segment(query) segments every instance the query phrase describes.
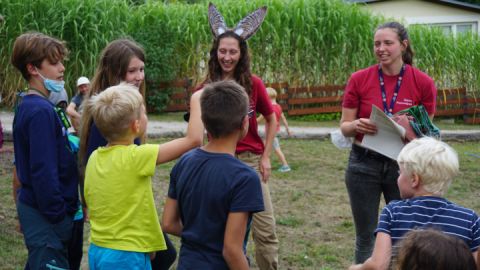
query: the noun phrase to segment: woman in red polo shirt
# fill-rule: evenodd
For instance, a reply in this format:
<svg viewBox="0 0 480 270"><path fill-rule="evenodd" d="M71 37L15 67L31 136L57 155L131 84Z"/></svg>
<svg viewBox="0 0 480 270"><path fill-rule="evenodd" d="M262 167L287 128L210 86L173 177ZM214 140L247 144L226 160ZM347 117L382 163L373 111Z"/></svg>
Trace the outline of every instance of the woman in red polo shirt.
<svg viewBox="0 0 480 270"><path fill-rule="evenodd" d="M363 263L371 254L375 239L374 232L377 224L379 203L382 192L386 203L400 198L399 192L396 181L398 177L398 166L396 161L371 150L366 149L360 146L364 134L376 134L377 128L369 119L373 104L382 109L386 114L390 115L413 106L421 104L425 107L430 117L433 118L437 91L433 81L430 77L412 66L414 55L407 32L403 25L396 22L389 22L379 26L374 33L374 53L379 63L358 71L352 74L346 86L343 104L340 128L345 137L354 137L354 141L350 155L345 177L348 192L356 230L355 263Z"/></svg>

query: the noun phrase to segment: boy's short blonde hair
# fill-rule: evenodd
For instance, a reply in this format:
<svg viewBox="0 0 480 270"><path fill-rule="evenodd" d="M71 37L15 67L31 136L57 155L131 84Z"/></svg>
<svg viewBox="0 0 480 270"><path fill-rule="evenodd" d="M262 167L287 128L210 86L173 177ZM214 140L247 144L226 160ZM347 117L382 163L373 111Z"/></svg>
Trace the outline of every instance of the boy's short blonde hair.
<svg viewBox="0 0 480 270"><path fill-rule="evenodd" d="M269 87L267 88L266 89L268 94L271 100L272 99L276 99L277 95L277 91L273 88Z"/></svg>
<svg viewBox="0 0 480 270"><path fill-rule="evenodd" d="M406 173L411 175L415 174L419 176L426 191L439 195L443 195L447 191L449 186L459 171L459 163L458 156L455 150L445 143L429 137L421 137L423 138L413 140L404 147L400 153L397 159L399 166L402 166Z"/></svg>
<svg viewBox="0 0 480 270"><path fill-rule="evenodd" d="M109 142L123 137L128 133L131 123L141 117L143 102L143 98L136 87L129 84L123 83L118 85L110 87L98 94L91 97L87 102L85 109L89 111L93 118L93 120L100 132Z"/></svg>

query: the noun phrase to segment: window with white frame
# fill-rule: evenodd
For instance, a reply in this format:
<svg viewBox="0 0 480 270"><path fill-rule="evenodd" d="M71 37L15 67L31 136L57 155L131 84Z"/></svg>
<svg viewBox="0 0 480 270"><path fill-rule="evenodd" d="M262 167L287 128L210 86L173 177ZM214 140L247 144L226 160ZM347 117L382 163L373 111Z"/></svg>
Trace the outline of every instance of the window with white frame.
<svg viewBox="0 0 480 270"><path fill-rule="evenodd" d="M437 27L441 28L443 32L447 35L449 34L453 34L455 36L462 34L469 33L477 33L477 26L478 28L477 22L462 22L460 23L441 23L429 24L430 26Z"/></svg>

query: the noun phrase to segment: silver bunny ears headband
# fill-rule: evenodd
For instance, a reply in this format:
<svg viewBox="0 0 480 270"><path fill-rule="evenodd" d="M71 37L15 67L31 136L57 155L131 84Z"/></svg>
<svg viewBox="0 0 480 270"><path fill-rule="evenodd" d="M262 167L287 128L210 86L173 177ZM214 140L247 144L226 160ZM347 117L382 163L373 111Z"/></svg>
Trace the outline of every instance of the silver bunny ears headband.
<svg viewBox="0 0 480 270"><path fill-rule="evenodd" d="M222 34L229 30L232 31L240 37L241 39L246 40L255 34L255 33L261 25L266 15L267 8L268 7L264 6L256 10L245 17L238 23L234 29L231 29L226 26L225 21L223 17L212 3L209 3L208 15L210 27L213 34L216 39Z"/></svg>

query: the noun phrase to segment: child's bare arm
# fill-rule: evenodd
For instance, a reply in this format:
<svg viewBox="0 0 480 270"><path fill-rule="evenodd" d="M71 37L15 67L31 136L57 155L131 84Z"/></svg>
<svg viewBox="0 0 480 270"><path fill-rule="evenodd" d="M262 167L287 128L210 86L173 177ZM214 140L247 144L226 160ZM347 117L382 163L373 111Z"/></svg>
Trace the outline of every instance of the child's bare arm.
<svg viewBox="0 0 480 270"><path fill-rule="evenodd" d="M376 238L374 249L371 257L362 264L353 265L349 267L349 270L371 270L369 269L376 270L384 270L388 269L390 263L391 255L391 251L392 247L390 235L382 232L378 232Z"/></svg>
<svg viewBox="0 0 480 270"><path fill-rule="evenodd" d="M76 106L75 103L71 102L66 109L66 112L70 119L75 130L78 131L80 126L81 116L76 110Z"/></svg>
<svg viewBox="0 0 480 270"><path fill-rule="evenodd" d="M157 164L164 163L173 160L177 158L184 153L193 148L200 146L203 140L203 135L204 127L201 118L200 101L199 101L202 91L198 91L192 95L190 105L190 119L188 123L187 133L185 137L173 140L169 142L164 143L159 146L159 150L157 160Z"/></svg>
<svg viewBox="0 0 480 270"><path fill-rule="evenodd" d="M477 268L477 270L480 270L480 252L478 252L478 250L472 253L472 254L475 260Z"/></svg>
<svg viewBox="0 0 480 270"><path fill-rule="evenodd" d="M159 145L159 150L158 152L156 164L161 164L173 160L177 158L184 153L193 148L198 146L190 140L185 137L167 142Z"/></svg>
<svg viewBox="0 0 480 270"><path fill-rule="evenodd" d="M81 116L76 110L76 104L72 102L67 106L66 110L66 114L67 113L69 117L76 117L80 118Z"/></svg>
<svg viewBox="0 0 480 270"><path fill-rule="evenodd" d="M228 215L224 238L223 256L228 265L230 269L249 269L248 263L245 255L243 252L243 247L244 237L246 232L246 228L248 219L248 212L232 212Z"/></svg>
<svg viewBox="0 0 480 270"><path fill-rule="evenodd" d="M263 115L260 114L257 118L257 123L259 123L264 120L264 119Z"/></svg>
<svg viewBox="0 0 480 270"><path fill-rule="evenodd" d="M13 176L12 183L13 195L13 199L16 205L17 199L17 193L18 191L21 187L21 183L19 179L16 171L16 167L13 167L13 173L12 171Z"/></svg>
<svg viewBox="0 0 480 270"><path fill-rule="evenodd" d="M16 171L16 167L14 165L13 170L12 188L13 190L13 198L15 205L17 202L17 193L18 191L21 187L21 183L19 179ZM17 216L16 225L16 231L22 233L21 227Z"/></svg>
<svg viewBox="0 0 480 270"><path fill-rule="evenodd" d="M188 124L187 135L186 137L193 142L196 146L200 146L202 144L203 140L204 131L204 127L203 123L201 119L201 113L200 98L203 90L195 92L191 97L190 102L190 118Z"/></svg>
<svg viewBox="0 0 480 270"><path fill-rule="evenodd" d="M289 126L285 116L282 111L281 116L281 120L286 129L288 135L291 136L292 134L289 128Z"/></svg>
<svg viewBox="0 0 480 270"><path fill-rule="evenodd" d="M269 157L272 149L272 145L276 132L276 127L277 123L276 118L273 112L269 115L264 116L266 122L265 127L266 125L265 144L265 148L260 161L259 168L262 176L261 180L265 183L267 182L270 176L271 172L271 165Z"/></svg>
<svg viewBox="0 0 480 270"><path fill-rule="evenodd" d="M175 235L180 237L183 229L183 225L181 222L178 206L177 200L171 198L167 198L164 208L162 219L162 228L164 232Z"/></svg>

